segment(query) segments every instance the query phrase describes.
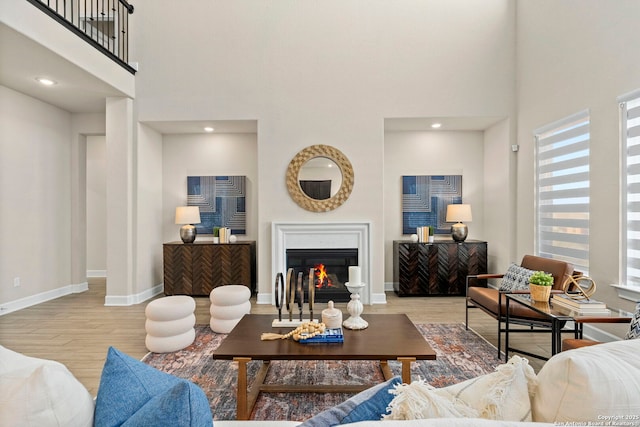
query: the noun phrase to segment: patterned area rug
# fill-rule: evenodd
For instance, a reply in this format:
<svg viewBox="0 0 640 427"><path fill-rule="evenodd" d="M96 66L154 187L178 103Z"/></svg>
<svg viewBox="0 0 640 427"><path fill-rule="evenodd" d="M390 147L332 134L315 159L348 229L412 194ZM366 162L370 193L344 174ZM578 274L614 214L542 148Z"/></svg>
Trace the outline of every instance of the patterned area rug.
<svg viewBox="0 0 640 427"><path fill-rule="evenodd" d="M178 352L162 354L148 353L142 361L160 370L191 381L201 387L209 398L214 420L225 420L236 419L236 393L237 369L234 362L211 359L211 353L227 335L212 332L208 325L196 325L196 341L190 346ZM466 330L462 324L416 324L418 329L436 352L437 361L419 361L412 364L412 379L422 378L437 388L446 386L493 371L500 361L496 359L496 348L470 330ZM312 383L319 384L372 384L384 381L378 362L361 361L272 361L265 383L278 384ZM347 399L354 394L347 393L263 393L259 397L251 417L255 420L304 420ZM254 378L262 362L257 361L248 364L248 379ZM401 375L400 362L388 361L394 374Z"/></svg>

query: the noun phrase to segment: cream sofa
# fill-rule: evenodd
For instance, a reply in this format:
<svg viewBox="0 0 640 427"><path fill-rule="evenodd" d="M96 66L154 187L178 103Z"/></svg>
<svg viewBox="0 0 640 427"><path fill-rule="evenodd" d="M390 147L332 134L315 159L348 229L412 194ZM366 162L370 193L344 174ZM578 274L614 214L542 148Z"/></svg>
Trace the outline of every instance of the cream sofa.
<svg viewBox="0 0 640 427"><path fill-rule="evenodd" d="M353 422L350 426L367 427L382 425L407 427L508 426L569 425L640 425L640 340L625 340L562 352L550 359L536 376L525 360L515 357L492 373L442 389L434 389L419 381L395 388L394 409L421 406L434 413L442 412L446 406L452 406L446 410L465 412L481 405L485 396L492 396L493 408L487 413L497 419L484 419L487 411L480 417L455 418L451 415L426 419L369 421ZM92 426L101 403L110 408L115 404L128 401L127 390L120 387L117 398L112 399L101 390L95 403L84 387L60 363L23 356L0 346L0 425L41 426ZM215 427L249 427L326 426L322 418L323 414L318 414L303 423L292 421L212 421ZM404 403L414 398L412 406L395 403L398 396L404 396ZM212 425L201 416L200 423L188 423L180 425ZM197 420L191 411L180 419ZM139 398L141 388L130 387ZM154 414L155 419L164 419L161 414ZM123 371L130 376L130 366ZM151 370L145 365L136 369ZM138 360L131 363L142 365Z"/></svg>

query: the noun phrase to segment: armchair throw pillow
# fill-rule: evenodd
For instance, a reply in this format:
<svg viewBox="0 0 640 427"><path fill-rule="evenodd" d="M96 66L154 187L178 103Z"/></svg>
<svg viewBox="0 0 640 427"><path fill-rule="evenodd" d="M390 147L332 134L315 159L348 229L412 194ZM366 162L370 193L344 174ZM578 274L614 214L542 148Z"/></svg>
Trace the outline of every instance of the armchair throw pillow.
<svg viewBox="0 0 640 427"><path fill-rule="evenodd" d="M499 289L501 291L527 290L529 287L529 279L534 272L534 271L520 266L514 263L512 263L503 277Z"/></svg>
<svg viewBox="0 0 640 427"><path fill-rule="evenodd" d="M640 338L640 303L638 303L635 310L634 316L630 324L629 329L626 335L625 335L624 339L633 339Z"/></svg>

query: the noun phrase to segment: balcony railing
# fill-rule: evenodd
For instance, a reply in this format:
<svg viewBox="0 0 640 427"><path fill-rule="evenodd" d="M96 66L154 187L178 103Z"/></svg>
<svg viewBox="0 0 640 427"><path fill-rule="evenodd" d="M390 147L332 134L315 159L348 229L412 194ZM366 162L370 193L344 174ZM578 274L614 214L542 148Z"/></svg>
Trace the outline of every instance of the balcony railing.
<svg viewBox="0 0 640 427"><path fill-rule="evenodd" d="M136 70L128 64L129 47L128 43L129 15L133 13L134 7L124 0L26 0L52 17L129 71L134 74Z"/></svg>

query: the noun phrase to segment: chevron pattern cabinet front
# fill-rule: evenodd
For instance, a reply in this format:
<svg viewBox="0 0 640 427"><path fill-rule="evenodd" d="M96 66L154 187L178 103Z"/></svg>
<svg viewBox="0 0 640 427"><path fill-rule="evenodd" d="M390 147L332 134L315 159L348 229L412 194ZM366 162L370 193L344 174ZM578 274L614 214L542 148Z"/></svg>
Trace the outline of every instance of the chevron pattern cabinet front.
<svg viewBox="0 0 640 427"><path fill-rule="evenodd" d="M482 241L468 240L462 243L451 241L446 241L431 243L416 243L404 241L393 241L394 259L394 291L399 296L452 296L465 294L465 281L467 275L487 273L487 243Z"/></svg>
<svg viewBox="0 0 640 427"><path fill-rule="evenodd" d="M230 284L242 284L254 291L256 282L255 251L255 242L240 242L229 244L214 244L210 242L196 242L192 244L185 244L181 242L171 242L163 245L164 278L164 295L180 295L208 296L214 287Z"/></svg>

